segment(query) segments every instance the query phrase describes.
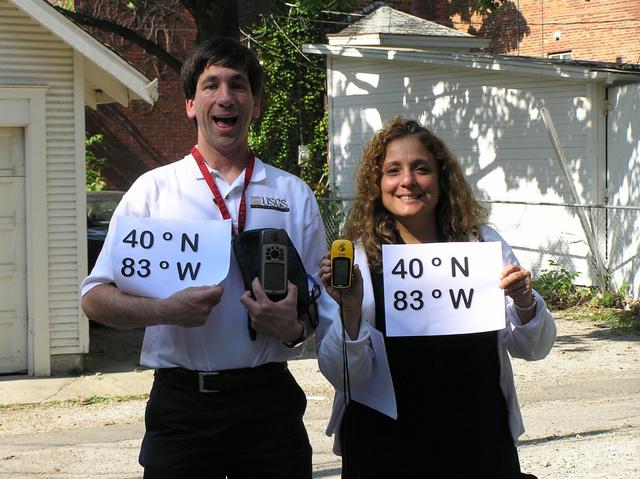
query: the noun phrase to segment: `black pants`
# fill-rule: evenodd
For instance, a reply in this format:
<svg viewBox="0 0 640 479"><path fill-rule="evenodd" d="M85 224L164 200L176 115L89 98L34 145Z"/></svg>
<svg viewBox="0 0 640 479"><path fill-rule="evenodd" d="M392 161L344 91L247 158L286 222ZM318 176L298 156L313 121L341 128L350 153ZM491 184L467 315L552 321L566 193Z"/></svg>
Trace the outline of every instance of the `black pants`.
<svg viewBox="0 0 640 479"><path fill-rule="evenodd" d="M312 479L311 447L302 419L306 406L306 396L287 369L269 383L252 388L215 393L201 393L174 383L156 374L145 414L146 431L142 445L139 462L145 468L144 479L200 479Z"/></svg>
<svg viewBox="0 0 640 479"><path fill-rule="evenodd" d="M521 476L516 448L510 438L503 441L482 440L482 434L477 434L473 440L466 434L456 435L449 437L432 437L428 425L422 428L418 427L412 422L404 423L396 421L353 400L348 406L340 426L342 457L342 479L387 479L391 478L414 479L519 479L526 476Z"/></svg>

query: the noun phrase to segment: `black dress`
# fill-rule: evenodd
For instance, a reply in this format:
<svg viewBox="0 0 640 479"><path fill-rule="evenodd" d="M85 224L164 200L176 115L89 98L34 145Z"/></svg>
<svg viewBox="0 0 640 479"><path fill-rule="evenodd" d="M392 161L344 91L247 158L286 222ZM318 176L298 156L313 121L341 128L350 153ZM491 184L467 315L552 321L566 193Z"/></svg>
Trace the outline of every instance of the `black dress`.
<svg viewBox="0 0 640 479"><path fill-rule="evenodd" d="M401 478L474 479L507 479L518 478L520 473L518 455L509 430L506 403L499 384L500 367L496 332L424 337L386 337L385 330L382 274L371 271L376 309L376 328L383 333L398 406L398 421L352 400L347 407L340 429L343 458L343 479Z"/></svg>

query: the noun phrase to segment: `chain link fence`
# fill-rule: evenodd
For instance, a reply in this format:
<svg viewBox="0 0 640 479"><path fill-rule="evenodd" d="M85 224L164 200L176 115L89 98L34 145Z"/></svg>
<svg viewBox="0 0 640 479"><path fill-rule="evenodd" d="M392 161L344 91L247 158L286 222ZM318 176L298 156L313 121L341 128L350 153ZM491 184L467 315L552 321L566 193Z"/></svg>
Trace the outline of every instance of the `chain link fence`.
<svg viewBox="0 0 640 479"><path fill-rule="evenodd" d="M330 245L335 239L339 238L343 231L343 227L348 211L353 200L346 198L326 197L328 198L318 198L319 207L324 221L328 244Z"/></svg>
<svg viewBox="0 0 640 479"><path fill-rule="evenodd" d="M490 222L512 247L520 262L537 275L550 267L551 261L564 266L577 273L576 284L601 286L615 290L626 290L637 299L640 295L640 207L520 202L516 201L480 201L490 212ZM341 235L349 208L353 200L349 198L319 198L319 204L325 224L329 244Z"/></svg>

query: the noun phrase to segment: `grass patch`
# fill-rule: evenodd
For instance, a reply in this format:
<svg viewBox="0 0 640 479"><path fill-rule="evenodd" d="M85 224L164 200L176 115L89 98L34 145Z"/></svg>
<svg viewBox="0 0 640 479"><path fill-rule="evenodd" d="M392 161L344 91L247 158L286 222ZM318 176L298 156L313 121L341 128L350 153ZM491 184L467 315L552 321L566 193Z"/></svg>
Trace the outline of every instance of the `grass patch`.
<svg viewBox="0 0 640 479"><path fill-rule="evenodd" d="M93 396L81 399L73 399L61 401L49 401L40 403L20 404L0 404L0 409L5 410L17 410L38 408L45 407L60 407L87 406L97 404L115 404L128 401L148 400L149 394L142 394L140 395L126 395L113 397Z"/></svg>
<svg viewBox="0 0 640 479"><path fill-rule="evenodd" d="M554 310L553 314L555 318L569 320L591 322L606 325L612 329L622 332L631 333L640 335L640 317L637 310L631 309L601 307L591 305L582 305L560 310Z"/></svg>
<svg viewBox="0 0 640 479"><path fill-rule="evenodd" d="M616 290L609 290L602 292L593 287L578 286L573 283L579 274L551 259L548 268L541 270L539 275L532 280L532 286L545 300L549 308L554 310L557 317L563 317L567 319L586 320L605 324L613 329L640 334L640 301L635 300L630 296L631 286L625 283ZM569 311L569 315L559 315L558 311Z"/></svg>

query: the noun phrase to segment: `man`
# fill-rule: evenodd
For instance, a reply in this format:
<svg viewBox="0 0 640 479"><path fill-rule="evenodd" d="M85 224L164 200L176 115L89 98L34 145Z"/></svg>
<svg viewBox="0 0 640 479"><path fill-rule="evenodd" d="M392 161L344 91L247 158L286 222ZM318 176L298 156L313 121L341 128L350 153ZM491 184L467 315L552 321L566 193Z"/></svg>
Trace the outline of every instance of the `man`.
<svg viewBox="0 0 640 479"><path fill-rule="evenodd" d="M245 291L236 258L232 257L229 274L220 285L186 288L163 300L127 295L115 286L108 238L94 269L82 284L82 306L88 318L118 329L146 327L140 363L156 370L145 416L146 430L139 457L147 478L311 478L311 449L302 419L307 399L286 367L286 361L300 354L299 346L311 330L305 316L298 317L296 307L297 289L290 282L287 297L275 303L268 298L257 279L251 284L255 298ZM197 124L198 141L191 154L174 163L148 172L135 181L114 214L169 219L211 220L231 217L234 232L267 227L286 229L308 272L317 275L318 263L326 250L325 232L317 203L310 189L299 178L268 165L253 156L246 142L251 122L259 116L263 70L254 54L234 39L212 39L201 44L183 66L182 75L187 115ZM247 325L248 314L256 336L252 340Z"/></svg>

